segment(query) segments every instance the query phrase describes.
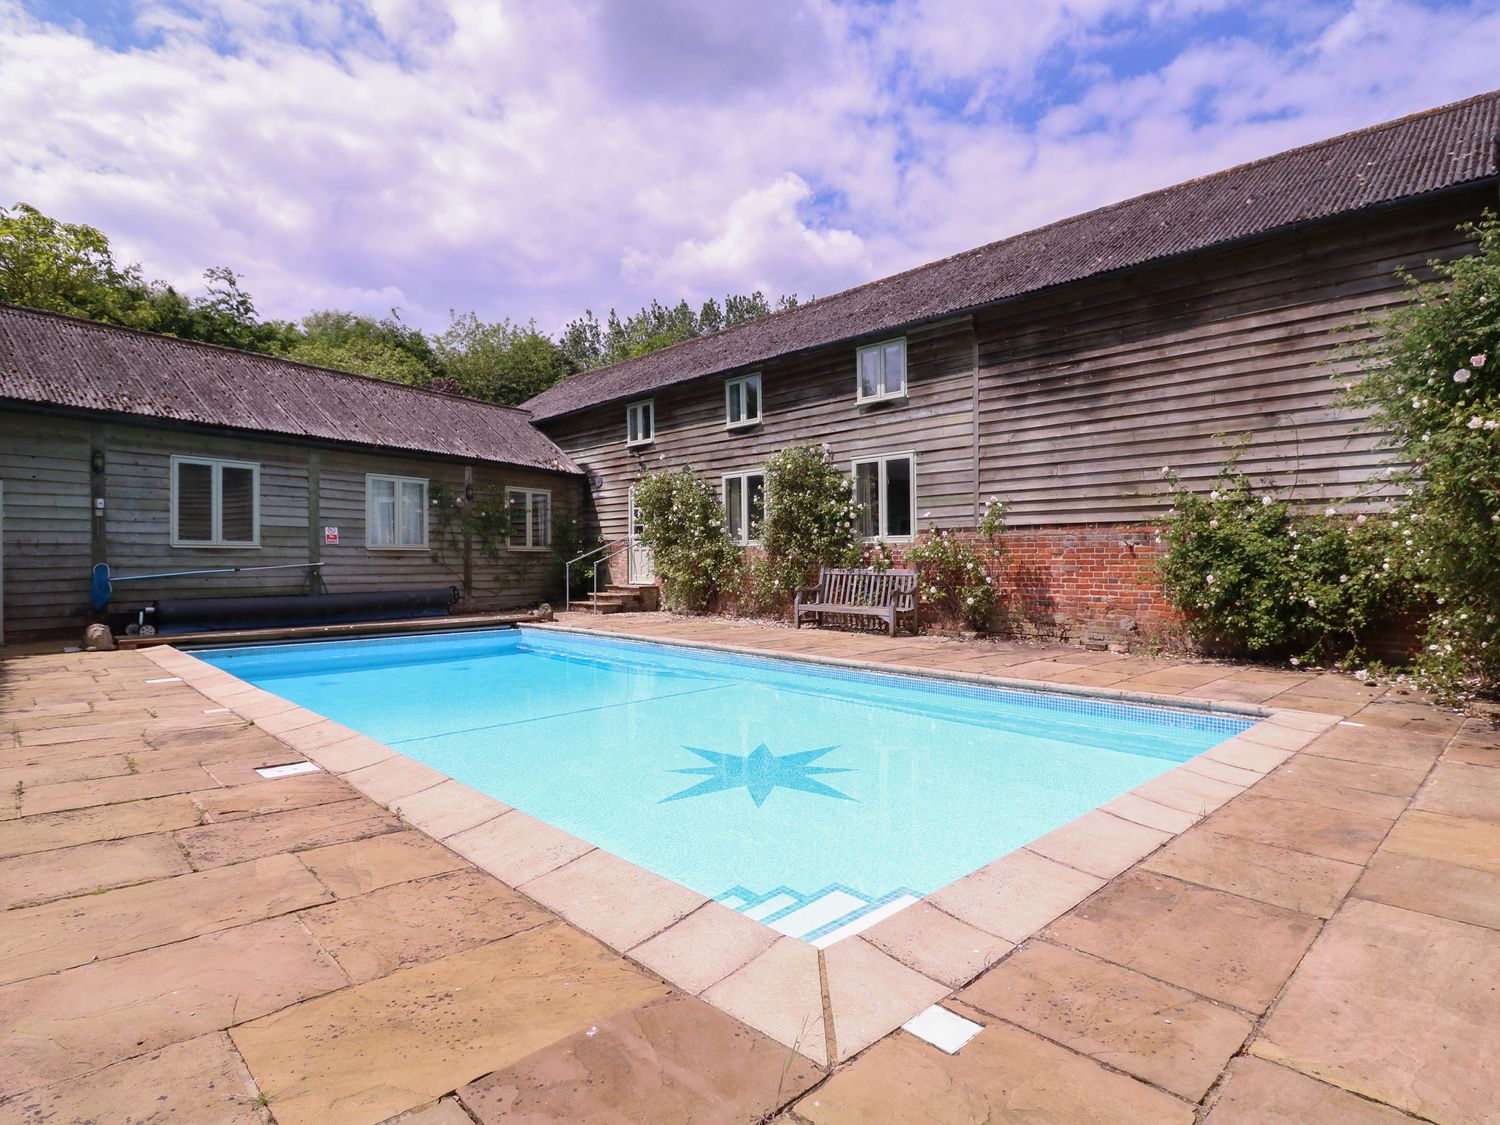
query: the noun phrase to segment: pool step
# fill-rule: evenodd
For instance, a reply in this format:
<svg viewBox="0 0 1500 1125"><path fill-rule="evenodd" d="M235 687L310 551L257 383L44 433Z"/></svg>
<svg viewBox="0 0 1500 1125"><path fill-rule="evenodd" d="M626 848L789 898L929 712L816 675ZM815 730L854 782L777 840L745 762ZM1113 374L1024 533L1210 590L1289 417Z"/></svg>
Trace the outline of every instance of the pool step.
<svg viewBox="0 0 1500 1125"><path fill-rule="evenodd" d="M822 948L871 926L919 900L920 896L905 887L873 899L848 887L832 885L806 896L784 885L760 896L739 885L719 896L717 901L779 932Z"/></svg>

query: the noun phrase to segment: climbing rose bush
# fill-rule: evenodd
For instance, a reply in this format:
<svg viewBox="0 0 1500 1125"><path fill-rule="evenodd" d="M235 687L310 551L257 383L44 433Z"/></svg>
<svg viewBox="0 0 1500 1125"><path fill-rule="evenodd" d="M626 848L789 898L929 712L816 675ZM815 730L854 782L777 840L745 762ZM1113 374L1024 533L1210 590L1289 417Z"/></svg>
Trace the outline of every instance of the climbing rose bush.
<svg viewBox="0 0 1500 1125"><path fill-rule="evenodd" d="M656 572L663 582L663 596L669 607L698 613L711 607L720 590L733 581L740 553L725 531L722 501L713 486L686 469L680 471L649 473L636 483L636 502L640 511L640 538L652 550Z"/></svg>
<svg viewBox="0 0 1500 1125"><path fill-rule="evenodd" d="M1365 326L1369 334L1348 349L1360 375L1349 389L1349 403L1370 409L1370 426L1382 432L1393 457L1376 483L1396 493L1401 549L1411 557L1421 589L1432 609L1416 670L1420 682L1447 697L1470 691L1494 691L1500 676L1500 430L1500 220L1488 211L1480 222L1460 228L1478 244L1475 252L1452 262L1430 262L1432 276L1427 281L1405 274L1409 303Z"/></svg>
<svg viewBox="0 0 1500 1125"><path fill-rule="evenodd" d="M765 462L765 514L761 535L764 558L754 564L754 601L767 608L788 602L798 587L815 580L819 567L852 567L860 565L862 549L857 529L859 509L854 501L854 483L832 463L826 447L798 444L775 454Z"/></svg>
<svg viewBox="0 0 1500 1125"><path fill-rule="evenodd" d="M950 531L930 530L920 534L915 544L905 552L905 558L918 570L918 592L922 600L941 616L980 631L987 627L997 602L993 580L979 547L972 539ZM997 562L1004 550L999 538L1003 532L1008 505L992 498L987 504L979 526L980 537L987 541L990 566Z"/></svg>

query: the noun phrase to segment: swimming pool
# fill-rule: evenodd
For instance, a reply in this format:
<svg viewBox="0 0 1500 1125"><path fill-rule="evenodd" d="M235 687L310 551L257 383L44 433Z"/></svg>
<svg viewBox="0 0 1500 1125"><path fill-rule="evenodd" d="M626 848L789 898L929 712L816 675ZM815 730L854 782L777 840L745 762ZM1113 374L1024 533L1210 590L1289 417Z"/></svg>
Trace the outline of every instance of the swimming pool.
<svg viewBox="0 0 1500 1125"><path fill-rule="evenodd" d="M743 655L521 628L469 633L207 650L200 659L390 746L494 798L796 937L822 945L862 928L1244 730L1249 720Z"/></svg>

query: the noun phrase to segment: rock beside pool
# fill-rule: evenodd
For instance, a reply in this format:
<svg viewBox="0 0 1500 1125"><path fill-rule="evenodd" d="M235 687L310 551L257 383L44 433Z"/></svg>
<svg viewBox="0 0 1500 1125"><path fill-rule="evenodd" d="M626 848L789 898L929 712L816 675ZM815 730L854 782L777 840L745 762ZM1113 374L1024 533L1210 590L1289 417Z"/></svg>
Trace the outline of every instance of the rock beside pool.
<svg viewBox="0 0 1500 1125"><path fill-rule="evenodd" d="M116 649L116 645L111 629L107 625L95 623L86 627L82 648L86 651L112 651Z"/></svg>
<svg viewBox="0 0 1500 1125"><path fill-rule="evenodd" d="M554 612L552 606L548 603L543 603L533 611L532 616L539 621L550 621L554 619Z"/></svg>

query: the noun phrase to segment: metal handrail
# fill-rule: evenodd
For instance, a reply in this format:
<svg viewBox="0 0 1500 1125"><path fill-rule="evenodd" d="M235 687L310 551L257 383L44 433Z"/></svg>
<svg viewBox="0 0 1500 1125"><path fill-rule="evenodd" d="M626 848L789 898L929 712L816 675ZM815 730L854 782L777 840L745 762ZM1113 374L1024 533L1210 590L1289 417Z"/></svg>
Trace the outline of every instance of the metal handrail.
<svg viewBox="0 0 1500 1125"><path fill-rule="evenodd" d="M599 611L598 595L599 569L600 564L607 563L612 559L630 549L635 544L629 539L618 541L621 545L598 562L595 566L593 578L593 587L592 612L597 615Z"/></svg>
<svg viewBox="0 0 1500 1125"><path fill-rule="evenodd" d="M610 547L616 543L624 542L627 547L629 540L620 541L618 540L605 543L581 554L565 563L564 611L567 612L570 608L571 578L571 566L603 551L607 551ZM595 593L597 593L597 564L596 562L595 575ZM615 555L612 554L599 562L606 562Z"/></svg>

